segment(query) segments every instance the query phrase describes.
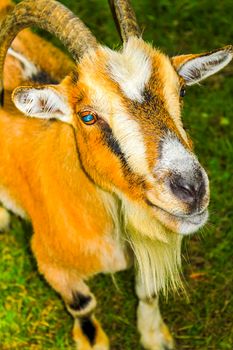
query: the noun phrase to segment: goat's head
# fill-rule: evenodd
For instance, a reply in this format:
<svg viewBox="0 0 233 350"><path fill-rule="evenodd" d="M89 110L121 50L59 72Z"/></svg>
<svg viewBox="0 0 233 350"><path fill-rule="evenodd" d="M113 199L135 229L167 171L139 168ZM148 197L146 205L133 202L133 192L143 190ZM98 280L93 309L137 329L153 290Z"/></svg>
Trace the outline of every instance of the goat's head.
<svg viewBox="0 0 233 350"><path fill-rule="evenodd" d="M106 190L116 193L120 197L135 202L148 211L161 223L173 231L184 234L194 232L206 222L209 197L208 177L193 152L192 143L183 127L181 117L182 99L185 93L185 86L195 84L218 71L231 61L233 51L231 46L208 53L196 55L185 55L169 58L140 39L140 33L133 13L127 1L124 1L125 7L120 6L123 1L114 1L113 8L117 17L121 18L120 24L124 45L122 51L114 51L99 45L77 18L77 33L80 26L87 39L81 37L82 50L79 35L73 36L66 36L66 42L75 59L81 54L75 70L58 85L54 86L18 87L13 94L13 100L19 110L29 116L48 119L56 119L69 123L74 127L77 144L77 150L84 170L92 181ZM18 5L19 9L30 5L36 19L36 6L33 1L27 0ZM54 7L55 1L41 0L37 2L41 5L51 3ZM50 28L46 27L49 31L56 32ZM58 34L62 39L65 35Z"/></svg>

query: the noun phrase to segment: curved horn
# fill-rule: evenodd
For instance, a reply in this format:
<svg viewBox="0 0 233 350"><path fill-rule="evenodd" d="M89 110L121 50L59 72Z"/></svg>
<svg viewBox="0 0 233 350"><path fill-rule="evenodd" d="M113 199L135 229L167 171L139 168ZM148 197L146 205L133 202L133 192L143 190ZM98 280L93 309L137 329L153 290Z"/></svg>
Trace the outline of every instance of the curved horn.
<svg viewBox="0 0 233 350"><path fill-rule="evenodd" d="M130 3L130 0L109 0L109 4L116 24L118 30L120 34L123 41L123 42L127 41L131 36L141 37L141 31L137 22L135 14L133 9Z"/></svg>
<svg viewBox="0 0 233 350"><path fill-rule="evenodd" d="M95 48L98 46L96 39L82 21L63 5L54 0L24 0L15 6L13 10L4 20L1 25L0 34L0 93L3 101L3 67L7 51L15 37L23 29L35 25L53 34L58 37L71 54L76 62L88 49Z"/></svg>

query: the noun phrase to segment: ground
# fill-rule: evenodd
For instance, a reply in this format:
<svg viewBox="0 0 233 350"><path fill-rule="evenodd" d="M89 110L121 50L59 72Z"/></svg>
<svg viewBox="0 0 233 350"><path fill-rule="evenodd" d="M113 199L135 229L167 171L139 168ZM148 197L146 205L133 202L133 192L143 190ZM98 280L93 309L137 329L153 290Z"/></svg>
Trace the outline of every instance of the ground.
<svg viewBox="0 0 233 350"><path fill-rule="evenodd" d="M233 313L232 298L232 242L233 230L232 226L233 208L232 176L233 172L233 98L233 63L226 69L200 86L189 88L185 100L183 119L185 125L194 140L196 151L201 162L207 170L210 178L211 190L210 221L203 231L184 240L183 250L184 277L189 300L179 295L169 295L168 300L162 300L163 315L170 326L178 344L177 350L232 350L233 338L231 322ZM0 233L0 350L22 349L39 350L49 349L53 350L72 349L71 332L72 320L65 310L62 301L38 274L35 261L30 251L31 226L13 217L12 227L9 232ZM233 33L232 19L233 5L231 0L216 1L202 0L179 0L175 2L171 0L134 0L133 3L146 40L151 41L170 55L184 53L208 51L232 43ZM133 272L116 274L117 290L110 276L99 276L90 283L99 302L98 313L111 340L113 350L141 350L135 324L136 301L133 284ZM85 21L95 33L100 41L112 47L116 47L120 43L108 9L107 0L63 0L63 2Z"/></svg>

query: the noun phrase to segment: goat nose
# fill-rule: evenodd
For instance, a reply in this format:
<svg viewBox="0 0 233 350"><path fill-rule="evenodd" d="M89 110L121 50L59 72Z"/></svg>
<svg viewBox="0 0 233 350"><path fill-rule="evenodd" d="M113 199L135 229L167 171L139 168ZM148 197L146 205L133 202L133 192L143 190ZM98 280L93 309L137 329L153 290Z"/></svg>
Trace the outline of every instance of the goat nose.
<svg viewBox="0 0 233 350"><path fill-rule="evenodd" d="M197 179L186 179L179 175L174 175L170 181L170 188L174 195L184 202L188 204L198 204L203 198L206 192L206 185L203 177L201 173L200 173Z"/></svg>

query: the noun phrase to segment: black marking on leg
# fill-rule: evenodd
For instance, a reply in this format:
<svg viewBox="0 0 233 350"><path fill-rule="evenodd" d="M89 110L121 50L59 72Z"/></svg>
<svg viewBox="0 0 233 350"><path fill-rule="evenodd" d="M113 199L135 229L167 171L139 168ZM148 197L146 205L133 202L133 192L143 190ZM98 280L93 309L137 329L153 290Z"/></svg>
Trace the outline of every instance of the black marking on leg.
<svg viewBox="0 0 233 350"><path fill-rule="evenodd" d="M86 296L79 292L74 292L73 295L73 302L70 304L69 305L70 308L76 311L80 311L86 308L86 307L90 302L92 298L91 296Z"/></svg>
<svg viewBox="0 0 233 350"><path fill-rule="evenodd" d="M88 339L91 345L94 345L96 336L96 330L95 326L92 321L89 317L82 317L84 318L80 318L80 324L82 331L84 334Z"/></svg>

